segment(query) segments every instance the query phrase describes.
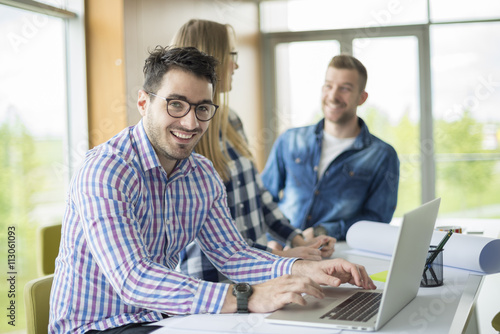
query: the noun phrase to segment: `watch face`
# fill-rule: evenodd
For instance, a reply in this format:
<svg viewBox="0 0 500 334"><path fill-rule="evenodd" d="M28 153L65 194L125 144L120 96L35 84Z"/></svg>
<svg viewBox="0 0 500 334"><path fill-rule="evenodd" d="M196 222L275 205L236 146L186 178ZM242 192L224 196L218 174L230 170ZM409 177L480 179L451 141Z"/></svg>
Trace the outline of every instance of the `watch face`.
<svg viewBox="0 0 500 334"><path fill-rule="evenodd" d="M250 289L250 285L246 283L242 283L235 285L235 289L239 292L248 292Z"/></svg>
<svg viewBox="0 0 500 334"><path fill-rule="evenodd" d="M233 286L233 295L244 296L245 296L249 297L253 292L251 285L247 283L238 283Z"/></svg>

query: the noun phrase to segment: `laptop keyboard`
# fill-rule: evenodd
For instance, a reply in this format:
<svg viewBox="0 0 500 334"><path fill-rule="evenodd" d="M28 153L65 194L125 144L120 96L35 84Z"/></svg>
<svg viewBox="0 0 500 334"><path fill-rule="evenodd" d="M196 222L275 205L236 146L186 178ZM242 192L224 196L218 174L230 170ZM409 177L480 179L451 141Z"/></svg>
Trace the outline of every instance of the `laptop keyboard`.
<svg viewBox="0 0 500 334"><path fill-rule="evenodd" d="M344 320L365 322L367 321L378 312L379 307L382 295L382 293L374 292L365 292L361 291L354 294L343 302L319 318L321 319Z"/></svg>

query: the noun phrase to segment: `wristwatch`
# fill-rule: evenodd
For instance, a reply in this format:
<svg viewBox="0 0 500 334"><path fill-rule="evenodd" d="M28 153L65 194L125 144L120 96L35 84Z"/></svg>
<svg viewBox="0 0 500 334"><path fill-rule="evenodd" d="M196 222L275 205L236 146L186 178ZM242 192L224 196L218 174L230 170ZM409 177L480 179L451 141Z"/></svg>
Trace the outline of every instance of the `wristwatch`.
<svg viewBox="0 0 500 334"><path fill-rule="evenodd" d="M248 300L251 295L252 295L253 291L253 290L250 284L246 283L238 283L233 286L233 295L236 296L237 302L237 313L249 313L248 308Z"/></svg>

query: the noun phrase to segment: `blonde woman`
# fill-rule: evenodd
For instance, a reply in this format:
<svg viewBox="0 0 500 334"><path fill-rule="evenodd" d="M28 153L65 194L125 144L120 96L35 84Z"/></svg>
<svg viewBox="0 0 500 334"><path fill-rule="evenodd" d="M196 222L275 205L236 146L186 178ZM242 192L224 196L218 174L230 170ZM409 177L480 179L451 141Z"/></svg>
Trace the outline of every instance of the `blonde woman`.
<svg viewBox="0 0 500 334"><path fill-rule="evenodd" d="M238 229L247 242L253 247L265 250L284 257L296 257L312 260L319 260L323 257L328 257L333 253L335 239L326 236L304 239L301 230L294 229L283 215L269 193L263 186L247 143L241 122L237 114L228 108L228 94L232 87L232 77L235 70L239 68L237 61L238 55L235 46L235 36L233 28L229 25L210 21L193 19L183 25L174 37L171 44L175 46L193 46L217 59L219 63L217 68L218 84L215 91L214 103L220 106L207 131L195 148L196 152L209 158L226 185L228 206ZM213 266L196 244L192 243L181 253L180 269L189 275L212 281L220 281L226 279ZM276 239L290 246L285 250L275 250L267 247L266 231Z"/></svg>

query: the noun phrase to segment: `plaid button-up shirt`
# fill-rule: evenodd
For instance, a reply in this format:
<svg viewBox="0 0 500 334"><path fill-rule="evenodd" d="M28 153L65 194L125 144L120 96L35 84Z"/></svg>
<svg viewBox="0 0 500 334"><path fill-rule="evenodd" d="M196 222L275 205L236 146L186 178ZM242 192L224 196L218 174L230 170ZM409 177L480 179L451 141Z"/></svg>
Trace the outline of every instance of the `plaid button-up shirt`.
<svg viewBox="0 0 500 334"><path fill-rule="evenodd" d="M102 330L130 323L159 321L164 313L177 314L216 313L220 311L228 289L228 284L206 282L175 271L180 251L196 238L199 245L220 271L232 279L256 284L291 272L294 259L283 259L248 246L236 229L227 208L224 185L207 159L195 154L180 162L172 174L168 177L146 135L142 123L126 129L107 142L89 151L82 166L75 175L70 185L62 229L62 237L51 295L49 332L54 333L83 333L91 329Z"/></svg>

